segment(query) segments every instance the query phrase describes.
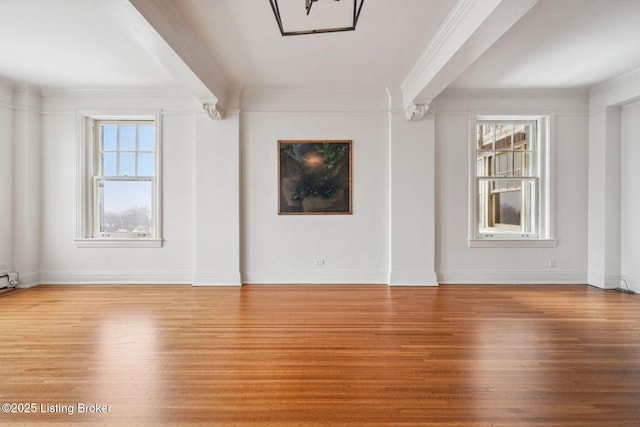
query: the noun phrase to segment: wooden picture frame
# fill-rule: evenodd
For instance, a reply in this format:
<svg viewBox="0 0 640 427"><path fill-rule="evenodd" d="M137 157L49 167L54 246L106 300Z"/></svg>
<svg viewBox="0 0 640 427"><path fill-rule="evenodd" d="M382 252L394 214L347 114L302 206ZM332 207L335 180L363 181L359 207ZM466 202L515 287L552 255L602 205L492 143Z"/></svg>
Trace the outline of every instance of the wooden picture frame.
<svg viewBox="0 0 640 427"><path fill-rule="evenodd" d="M352 140L278 140L278 197L278 215L352 215Z"/></svg>

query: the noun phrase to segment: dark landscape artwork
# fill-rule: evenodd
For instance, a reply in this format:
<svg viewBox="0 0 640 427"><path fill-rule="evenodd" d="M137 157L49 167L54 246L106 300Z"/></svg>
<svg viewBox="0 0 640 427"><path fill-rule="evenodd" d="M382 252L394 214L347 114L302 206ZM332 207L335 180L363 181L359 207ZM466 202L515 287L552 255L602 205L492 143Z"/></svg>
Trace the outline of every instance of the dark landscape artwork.
<svg viewBox="0 0 640 427"><path fill-rule="evenodd" d="M282 141L278 141L279 149L279 215L312 214L352 214L352 140L306 141Z"/></svg>

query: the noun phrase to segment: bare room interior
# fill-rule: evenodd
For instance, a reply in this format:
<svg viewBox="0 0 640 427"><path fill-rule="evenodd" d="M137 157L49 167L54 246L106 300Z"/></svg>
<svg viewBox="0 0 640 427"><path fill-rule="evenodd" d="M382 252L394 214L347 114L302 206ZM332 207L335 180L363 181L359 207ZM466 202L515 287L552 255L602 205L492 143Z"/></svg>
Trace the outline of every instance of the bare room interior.
<svg viewBox="0 0 640 427"><path fill-rule="evenodd" d="M0 425L15 426L586 426L637 426L640 395L640 173L640 31L639 0L0 0Z"/></svg>

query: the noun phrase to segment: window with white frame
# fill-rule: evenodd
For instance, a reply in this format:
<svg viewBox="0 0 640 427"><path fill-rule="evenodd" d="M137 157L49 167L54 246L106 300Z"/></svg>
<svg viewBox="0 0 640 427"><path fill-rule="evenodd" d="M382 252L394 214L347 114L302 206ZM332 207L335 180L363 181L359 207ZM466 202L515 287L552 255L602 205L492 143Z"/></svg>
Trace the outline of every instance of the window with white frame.
<svg viewBox="0 0 640 427"><path fill-rule="evenodd" d="M85 135L82 151L81 173L84 177L80 193L82 200L79 205L82 210L77 242L82 246L160 246L160 139L158 134L157 117L115 118L99 118L85 117Z"/></svg>
<svg viewBox="0 0 640 427"><path fill-rule="evenodd" d="M472 218L473 230L471 240L550 240L549 199L548 163L548 118L544 117L495 118L479 117L476 122L473 145L474 183Z"/></svg>

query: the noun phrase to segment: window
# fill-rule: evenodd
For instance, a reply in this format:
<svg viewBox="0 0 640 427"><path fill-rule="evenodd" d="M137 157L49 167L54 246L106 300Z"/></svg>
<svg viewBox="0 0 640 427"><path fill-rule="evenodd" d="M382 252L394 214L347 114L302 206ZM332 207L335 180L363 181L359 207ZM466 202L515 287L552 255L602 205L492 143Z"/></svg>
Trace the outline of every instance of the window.
<svg viewBox="0 0 640 427"><path fill-rule="evenodd" d="M547 119L543 117L529 118L477 118L475 128L472 155L475 168L474 172L471 246L480 241L523 241L550 240L549 196L547 170L548 152Z"/></svg>
<svg viewBox="0 0 640 427"><path fill-rule="evenodd" d="M84 161L80 162L81 174L84 178L81 184L79 205L81 222L78 231L78 246L160 246L160 167L160 139L158 133L158 117L115 118L101 117L86 117L81 156Z"/></svg>

